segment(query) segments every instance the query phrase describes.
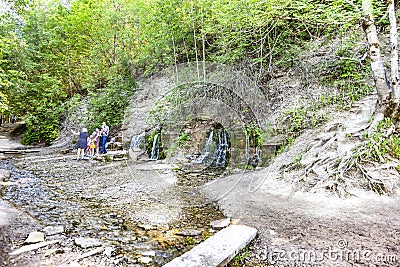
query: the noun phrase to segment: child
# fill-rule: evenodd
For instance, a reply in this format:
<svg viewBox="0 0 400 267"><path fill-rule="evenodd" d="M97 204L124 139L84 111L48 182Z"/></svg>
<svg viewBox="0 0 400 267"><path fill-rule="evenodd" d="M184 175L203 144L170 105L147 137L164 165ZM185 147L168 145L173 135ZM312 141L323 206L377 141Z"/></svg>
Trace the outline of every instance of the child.
<svg viewBox="0 0 400 267"><path fill-rule="evenodd" d="M87 150L89 151L89 155L90 159L92 159L94 155L95 142L93 134L90 137L89 135L87 146Z"/></svg>
<svg viewBox="0 0 400 267"><path fill-rule="evenodd" d="M94 136L91 137L90 148L90 152L91 158L93 158L95 151L96 146L95 141L96 143L96 137Z"/></svg>
<svg viewBox="0 0 400 267"><path fill-rule="evenodd" d="M94 137L96 152L96 156L100 155L99 154L100 141L101 137L101 132L98 127L97 129L96 127L96 129L92 134Z"/></svg>

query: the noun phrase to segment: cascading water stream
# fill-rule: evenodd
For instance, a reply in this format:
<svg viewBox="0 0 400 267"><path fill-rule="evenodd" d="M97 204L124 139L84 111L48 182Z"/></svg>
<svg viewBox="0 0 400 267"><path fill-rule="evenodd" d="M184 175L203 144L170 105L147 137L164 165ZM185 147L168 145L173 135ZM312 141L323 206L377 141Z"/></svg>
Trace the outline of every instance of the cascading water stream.
<svg viewBox="0 0 400 267"><path fill-rule="evenodd" d="M151 155L150 159L155 160L157 160L159 156L159 133L158 133L154 136L152 148Z"/></svg>
<svg viewBox="0 0 400 267"><path fill-rule="evenodd" d="M244 158L247 163L248 161L250 156L249 155L250 149L249 140L249 136L250 135L246 134L246 141L245 145L246 145L245 149L245 153Z"/></svg>
<svg viewBox="0 0 400 267"><path fill-rule="evenodd" d="M199 164L215 165L217 167L226 167L227 161L227 157L229 146L229 136L226 130L223 129L219 131L217 130L211 130L206 141L202 152L200 156L193 160L192 163ZM215 140L217 136L218 140Z"/></svg>
<svg viewBox="0 0 400 267"><path fill-rule="evenodd" d="M227 161L227 154L229 147L229 138L226 130L222 129L218 136L218 145L216 155L216 159L215 163L216 167L226 167Z"/></svg>
<svg viewBox="0 0 400 267"><path fill-rule="evenodd" d="M200 164L204 163L205 159L210 155L211 146L213 143L213 138L214 132L212 129L209 134L209 136L206 141L204 145L204 146L203 150L201 154L197 159L193 160L193 163Z"/></svg>
<svg viewBox="0 0 400 267"><path fill-rule="evenodd" d="M143 140L145 136L145 132L144 132L139 135L133 136L131 141L130 148L139 148L142 143Z"/></svg>

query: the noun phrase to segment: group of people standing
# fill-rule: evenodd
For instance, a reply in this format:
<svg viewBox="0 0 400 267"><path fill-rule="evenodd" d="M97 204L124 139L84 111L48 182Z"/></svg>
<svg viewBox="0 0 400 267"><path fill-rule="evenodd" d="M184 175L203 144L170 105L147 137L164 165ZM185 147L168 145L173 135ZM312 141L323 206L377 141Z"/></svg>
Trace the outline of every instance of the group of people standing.
<svg viewBox="0 0 400 267"><path fill-rule="evenodd" d="M89 151L89 158L93 158L96 149L96 155L103 154L107 154L106 148L106 144L109 133L109 126L103 121L101 129L97 128L90 136L88 133L87 128L83 127L80 133L75 131L71 130L72 134L79 135L79 138L77 144L78 151L77 152L77 160L81 160L84 159L85 151Z"/></svg>

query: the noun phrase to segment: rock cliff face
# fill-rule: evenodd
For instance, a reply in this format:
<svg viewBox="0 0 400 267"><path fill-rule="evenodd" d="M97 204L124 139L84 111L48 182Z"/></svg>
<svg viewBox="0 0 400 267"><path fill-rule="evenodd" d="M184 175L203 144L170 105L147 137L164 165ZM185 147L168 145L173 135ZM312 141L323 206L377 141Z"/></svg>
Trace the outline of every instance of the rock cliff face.
<svg viewBox="0 0 400 267"><path fill-rule="evenodd" d="M170 148L176 138L185 131L196 135L190 143L192 148L196 148L193 154L199 153L199 148L206 138L207 133L213 128L198 124L199 129L192 125L194 121L198 122L205 118L221 125L231 134L232 150L232 159L236 161L243 161L246 148L251 150L250 154L256 153L255 148L252 149L245 137L245 125L256 124L263 130L275 127L279 122L279 116L290 107L294 107L301 103L311 102L329 88L322 88L312 82L313 76L315 81L315 74L311 69L316 65L321 64L322 57L318 54L311 56L299 66L293 67L287 72L277 71L266 80L261 81L255 77L247 77L243 71L239 71L231 67L212 63L201 64L198 69L196 63L179 65L165 70L150 78L142 81L125 115L126 128L123 140L125 147L129 147L135 137L148 133L157 128L163 128L163 144L165 149ZM266 157L274 153L275 148L267 144L264 148L263 162L267 161Z"/></svg>
<svg viewBox="0 0 400 267"><path fill-rule="evenodd" d="M330 85L325 79L332 76L340 65L340 59L337 54L339 49L345 49L345 36L337 40L315 40L315 43L295 59L292 65L281 68L272 65L261 73L249 71L251 63L241 70L224 65L206 62L202 63L181 64L164 70L140 83L139 89L133 98L125 117L127 128L124 134L124 143L126 148L134 137L160 127L164 130L163 135L165 149L169 148L177 137L186 131L196 132L196 129L185 129L190 121L196 121L200 118L208 118L216 123L220 123L231 135L232 151L236 151L250 147L249 154L255 154L260 153L266 155L274 154L276 149L287 136L275 136L275 130L286 126L287 114L285 121L282 115L289 110L301 107L305 110L310 108L315 109L315 104L322 98L328 96L340 98L344 91L337 86ZM264 138L260 151L251 150L252 145L242 134L245 130L245 125L256 123L262 131L269 130L273 134L268 138ZM207 133L212 127L204 127L200 132L202 137L191 142L192 147L199 147L206 138ZM360 64L364 64L365 57L359 54L364 43L360 42L357 47L352 47L354 59L360 58ZM331 108L327 105L322 108L317 108L316 116L327 116ZM371 79L364 82L371 84ZM239 157L243 157L243 152Z"/></svg>
<svg viewBox="0 0 400 267"><path fill-rule="evenodd" d="M167 69L142 82L131 103L130 109L126 113L127 128L124 134L124 145L129 147L135 137L151 132L155 129L162 129L163 146L165 150L170 148L181 134L189 134L192 139L186 149L190 154L199 154L207 134L219 124L218 128L225 128L231 135L233 144L240 143L240 147L235 147L235 152L245 148L244 125L254 123L260 125L265 122L264 117L268 110L267 100L254 81L241 72L230 67L218 64L208 63L200 67L199 73L195 62L191 65L185 64L180 65L176 68Z"/></svg>
<svg viewBox="0 0 400 267"><path fill-rule="evenodd" d="M142 82L132 101L130 108L126 114L126 120L128 127L124 136L124 143L130 143L132 136L138 135L147 129L158 126L159 123L185 123L189 117L194 118L204 115L208 117L219 117L214 120L221 122L232 120L235 116L241 119L249 114L252 118L256 119L266 112L267 108L265 104L266 99L263 99L263 94L252 79L248 77L241 72L227 66L211 63L206 63L204 69L200 65L199 73L195 62L190 65L186 64L182 64L174 68L167 69L148 79ZM152 121L149 115L151 112L169 113L167 114L155 114L158 115L166 115L167 117L160 121ZM162 107L156 105L159 104L168 105L168 107ZM182 101L182 103L173 103L174 100ZM243 112L243 114L232 114L232 110L236 113ZM181 112L178 117L175 116L177 111ZM183 107L186 112L182 113Z"/></svg>

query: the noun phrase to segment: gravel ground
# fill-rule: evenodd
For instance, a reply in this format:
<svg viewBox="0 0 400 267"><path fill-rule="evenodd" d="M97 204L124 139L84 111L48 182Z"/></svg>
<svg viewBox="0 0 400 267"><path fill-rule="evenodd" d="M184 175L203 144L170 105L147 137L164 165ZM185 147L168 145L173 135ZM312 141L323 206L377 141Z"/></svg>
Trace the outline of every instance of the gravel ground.
<svg viewBox="0 0 400 267"><path fill-rule="evenodd" d="M144 162L132 164L128 161L103 162L92 160L76 161L72 152L64 155L55 149L42 148L39 153L28 153L24 155L14 155L0 161L0 169L7 169L12 173L11 178L0 186L1 200L0 205L1 222L0 247L0 266L80 266L143 266L142 261L151 261L145 266L160 266L204 240L215 232L210 226L211 221L221 219L223 215L216 204L207 202L200 192L186 188L175 189L168 179L175 179L170 165L159 162ZM37 231L43 232L47 226L64 226L64 231L58 234L45 236L45 241L60 240L54 244L15 256L8 254L25 245L24 241L30 232ZM83 247L76 242L76 238L93 238L101 243L100 251L93 255L79 259L83 255L98 249L98 245Z"/></svg>

